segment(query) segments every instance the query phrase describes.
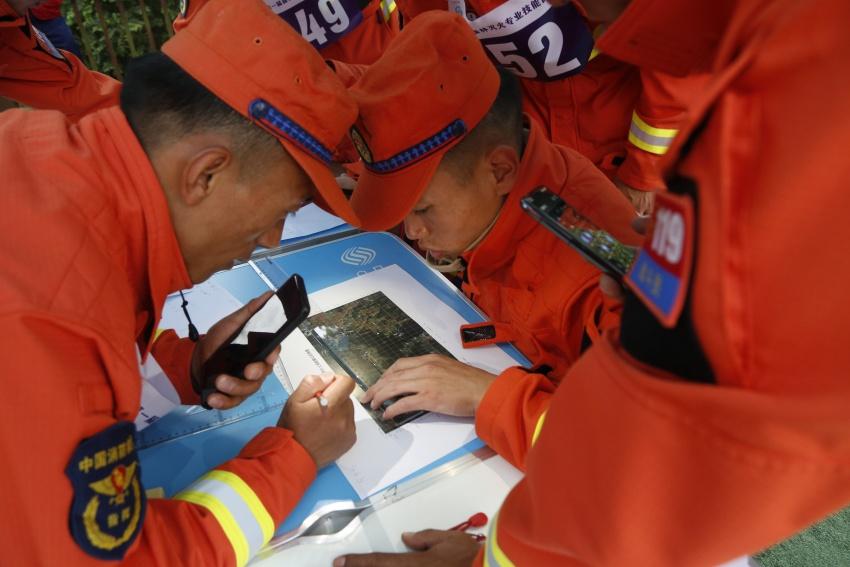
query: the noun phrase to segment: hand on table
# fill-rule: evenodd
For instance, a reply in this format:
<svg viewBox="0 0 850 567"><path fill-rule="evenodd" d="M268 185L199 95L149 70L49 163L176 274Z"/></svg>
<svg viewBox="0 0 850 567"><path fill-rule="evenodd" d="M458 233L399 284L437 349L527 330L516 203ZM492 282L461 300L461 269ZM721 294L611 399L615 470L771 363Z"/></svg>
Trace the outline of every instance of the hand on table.
<svg viewBox="0 0 850 567"><path fill-rule="evenodd" d="M293 431L295 438L308 452L320 468L332 462L349 450L356 440L353 401L349 398L355 384L349 377L324 373L324 375L308 375L291 395L280 416L278 426ZM316 396L320 391L328 403L327 407L322 406Z"/></svg>
<svg viewBox="0 0 850 567"><path fill-rule="evenodd" d="M214 378L213 384L218 391L209 395L207 402L210 407L222 410L237 406L261 387L266 376L272 371L272 367L280 352L279 346L264 361L248 364L243 371L244 379L226 374L220 374ZM251 301L238 310L218 322L198 341L193 354L191 369L193 384L198 385L203 378L201 370L204 362L216 351L219 346L235 332L272 296L272 292L267 292ZM203 389L195 387L197 392Z"/></svg>
<svg viewBox="0 0 850 567"><path fill-rule="evenodd" d="M334 567L450 567L466 567L472 564L480 548L480 544L469 534L459 531L424 530L416 533L406 533L402 535L403 542L414 551L407 553L377 553L341 556L333 561Z"/></svg>
<svg viewBox="0 0 850 567"><path fill-rule="evenodd" d="M384 419L390 419L402 414L417 410L426 410L456 416L473 416L487 389L497 376L442 355L431 354L418 357L400 359L389 368L383 375L364 395L361 402L370 404L373 409L378 408L385 400L402 395L406 395L390 405L383 415Z"/></svg>

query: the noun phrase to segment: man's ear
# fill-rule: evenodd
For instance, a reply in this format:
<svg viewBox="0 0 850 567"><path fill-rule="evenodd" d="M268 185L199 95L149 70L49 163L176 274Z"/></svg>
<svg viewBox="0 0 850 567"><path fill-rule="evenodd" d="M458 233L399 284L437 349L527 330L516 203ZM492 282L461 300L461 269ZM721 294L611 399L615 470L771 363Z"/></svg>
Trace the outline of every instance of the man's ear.
<svg viewBox="0 0 850 567"><path fill-rule="evenodd" d="M179 197L186 206L194 206L208 197L213 191L216 186L215 180L217 175L221 173L232 164L233 156L231 150L223 146L204 147L189 157L183 169L179 191Z"/></svg>
<svg viewBox="0 0 850 567"><path fill-rule="evenodd" d="M512 189L515 183L520 164L520 156L516 149L507 145L500 145L490 151L486 158L496 193L500 196L507 195Z"/></svg>

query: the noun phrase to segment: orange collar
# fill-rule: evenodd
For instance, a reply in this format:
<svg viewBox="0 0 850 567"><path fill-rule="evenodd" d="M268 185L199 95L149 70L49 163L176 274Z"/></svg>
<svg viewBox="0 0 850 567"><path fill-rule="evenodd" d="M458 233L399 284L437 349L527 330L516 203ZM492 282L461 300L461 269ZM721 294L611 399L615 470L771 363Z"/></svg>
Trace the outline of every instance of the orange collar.
<svg viewBox="0 0 850 567"><path fill-rule="evenodd" d="M99 163L98 174L114 188L115 212L123 222L125 243L127 276L135 294L138 340L143 357L147 356L153 342L155 326L160 319L167 295L192 285L177 241L163 189L147 156L119 108L111 107L86 116L79 123L79 133L90 142L94 160Z"/></svg>

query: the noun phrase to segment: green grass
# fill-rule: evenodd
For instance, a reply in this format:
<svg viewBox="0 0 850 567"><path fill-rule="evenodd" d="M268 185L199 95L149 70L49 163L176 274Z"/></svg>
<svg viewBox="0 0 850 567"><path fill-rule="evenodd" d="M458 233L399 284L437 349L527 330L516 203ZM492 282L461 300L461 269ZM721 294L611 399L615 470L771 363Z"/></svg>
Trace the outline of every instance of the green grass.
<svg viewBox="0 0 850 567"><path fill-rule="evenodd" d="M756 558L763 567L850 567L850 508L846 508L795 536L772 547L758 554Z"/></svg>

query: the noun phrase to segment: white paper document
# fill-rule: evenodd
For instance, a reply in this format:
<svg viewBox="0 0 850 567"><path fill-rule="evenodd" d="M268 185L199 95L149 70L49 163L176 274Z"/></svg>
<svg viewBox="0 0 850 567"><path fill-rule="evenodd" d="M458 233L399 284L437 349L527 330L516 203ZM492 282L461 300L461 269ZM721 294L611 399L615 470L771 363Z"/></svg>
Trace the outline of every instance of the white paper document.
<svg viewBox="0 0 850 567"><path fill-rule="evenodd" d="M147 427L168 413L180 403L179 395L174 387L152 354L149 354L143 365L141 361L141 354L137 349L137 356L139 360L139 367L142 378L142 391L140 401L140 411L134 420L138 431Z"/></svg>
<svg viewBox="0 0 850 567"><path fill-rule="evenodd" d="M239 301L228 291L219 285L209 280L183 292L186 299L189 303L187 307L189 314L200 334L206 333L210 327L221 319L241 308L243 304ZM179 337L188 337L188 323L181 308L182 301L179 294L174 294L166 299L158 329L174 329Z"/></svg>
<svg viewBox="0 0 850 567"><path fill-rule="evenodd" d="M361 499L390 485L464 445L475 437L473 418L457 418L431 413L385 434L363 407L355 400L356 445L338 460L337 464ZM517 363L500 348L493 346L463 350L460 340L459 327L468 322L450 307L441 301L400 267L393 265L349 280L310 295L311 315L330 310L380 291L400 308L457 359L496 374ZM281 359L294 388L306 374L327 372L331 369L301 331L297 330L284 341Z"/></svg>
<svg viewBox="0 0 850 567"><path fill-rule="evenodd" d="M281 240L286 240L301 237L331 229L344 224L343 220L331 214L326 212L315 204L309 204L298 210L295 214L287 215L282 233Z"/></svg>
<svg viewBox="0 0 850 567"><path fill-rule="evenodd" d="M245 324L237 336L233 341L233 344L248 345L249 341L248 334L254 332L273 333L282 327L286 322L286 317L281 299L276 295L272 295L269 299Z"/></svg>

